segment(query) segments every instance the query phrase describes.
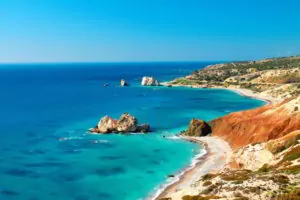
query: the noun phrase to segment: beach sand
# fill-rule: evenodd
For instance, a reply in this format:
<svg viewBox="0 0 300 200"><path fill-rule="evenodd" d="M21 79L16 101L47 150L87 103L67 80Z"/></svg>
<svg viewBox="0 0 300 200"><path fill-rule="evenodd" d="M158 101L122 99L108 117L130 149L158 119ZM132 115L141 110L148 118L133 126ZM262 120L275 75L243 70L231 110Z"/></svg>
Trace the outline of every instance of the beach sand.
<svg viewBox="0 0 300 200"><path fill-rule="evenodd" d="M231 148L228 143L221 139L222 138L208 136L206 137L185 137L187 136L181 138L188 140L192 142L196 142L200 144L206 148L207 154L199 159L196 165L192 168L188 170L180 177L178 181L172 184L165 189L156 199L164 198L169 197L173 200L181 200L183 195L197 195L199 192L197 188L193 186L202 176L206 174L214 171L218 171L224 168L227 164L231 158L232 152Z"/></svg>
<svg viewBox="0 0 300 200"><path fill-rule="evenodd" d="M154 199L158 200L161 198L172 198L172 200L182 200L182 197L186 195L198 195L200 191L195 185L202 176L209 173L218 171L225 168L230 161L232 154L232 150L229 144L225 141L220 138L216 137L209 136L205 137L194 137L180 136L184 139L189 141L198 143L205 147L207 153L203 156L198 159L196 164L194 167L187 170L180 176L178 181L170 185L165 189ZM244 96L261 100L267 102L267 104L274 104L283 100L269 96L264 95L260 93L255 93L249 89L235 88L215 87L210 89L225 89L230 90ZM171 85L177 87L184 87L201 88L201 87L189 85ZM163 83L166 87L169 83Z"/></svg>
<svg viewBox="0 0 300 200"><path fill-rule="evenodd" d="M197 85L180 85L172 84L168 82L164 82L160 84L164 86L172 85L172 87L184 87L195 88L199 88L218 89L223 89L230 90L239 94L243 96L246 96L252 98L258 99L266 102L269 104L274 104L279 103L284 100L280 98L275 98L269 95L268 95L261 93L256 93L249 89L232 87L216 87L218 86L212 87L205 87Z"/></svg>
<svg viewBox="0 0 300 200"><path fill-rule="evenodd" d="M225 88L223 89L227 89L237 93L241 95L265 101L269 104L273 104L278 103L282 101L284 100L280 98L275 98L271 96L262 94L263 93L255 93L251 90L250 89L238 88Z"/></svg>

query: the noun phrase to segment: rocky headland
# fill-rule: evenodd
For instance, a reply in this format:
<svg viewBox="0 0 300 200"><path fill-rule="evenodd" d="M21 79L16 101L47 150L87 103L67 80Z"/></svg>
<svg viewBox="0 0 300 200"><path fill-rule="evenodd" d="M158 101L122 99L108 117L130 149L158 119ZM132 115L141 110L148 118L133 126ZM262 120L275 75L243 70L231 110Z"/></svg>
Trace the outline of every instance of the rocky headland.
<svg viewBox="0 0 300 200"><path fill-rule="evenodd" d="M295 97L300 94L300 56L293 56L291 57L275 58L256 61L250 61L226 63L207 66L203 69L198 70L187 76L178 78L166 83L162 83L163 85L172 86L184 86L198 88L225 88L233 90L246 95L261 99L264 99L276 103L288 98Z"/></svg>
<svg viewBox="0 0 300 200"><path fill-rule="evenodd" d="M169 200L197 200L216 199L255 200L300 199L300 69L300 56L286 58L268 59L260 61L255 61L221 64L210 66L195 72L189 76L173 80L163 85L211 88L221 88L234 89L243 95L268 100L268 104L259 108L233 113L208 122L196 119L192 120L189 124L188 130L182 132L184 139L205 144L208 154L198 164L195 168L186 172L179 181L168 187L158 199ZM224 146L230 146L232 150L216 147L222 144L217 140L222 140Z"/></svg>
<svg viewBox="0 0 300 200"><path fill-rule="evenodd" d="M151 131L150 125L146 124L138 124L138 123L137 119L133 116L127 113L125 113L121 115L119 119L114 119L108 116L103 116L105 117L101 118L97 125L93 128L89 129L90 132L102 134L119 133L124 133L122 134L131 133L147 133Z"/></svg>

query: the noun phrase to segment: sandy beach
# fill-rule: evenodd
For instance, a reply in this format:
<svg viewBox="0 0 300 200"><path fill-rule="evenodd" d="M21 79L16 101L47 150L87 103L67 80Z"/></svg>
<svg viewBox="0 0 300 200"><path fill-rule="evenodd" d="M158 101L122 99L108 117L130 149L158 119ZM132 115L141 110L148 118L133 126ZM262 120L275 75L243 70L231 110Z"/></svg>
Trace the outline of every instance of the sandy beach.
<svg viewBox="0 0 300 200"><path fill-rule="evenodd" d="M172 200L181 200L183 196L188 195L195 195L199 194L199 188L195 185L201 177L206 174L212 172L218 171L222 169L227 165L231 158L232 154L232 150L229 144L221 138L209 136L205 137L194 137L180 136L184 139L189 141L198 143L202 146L204 146L207 152L206 154L198 159L196 165L188 170L180 177L178 181L170 185L164 190L154 199L158 200L162 198L172 198ZM240 88L213 87L208 89L224 89L232 91L240 95L261 100L266 102L268 104L274 104L282 101L282 99L276 98L259 93L254 93L252 90ZM172 86L177 87L181 87L202 88L202 87L190 85L175 85L171 84ZM167 86L170 84L164 83L161 85Z"/></svg>
<svg viewBox="0 0 300 200"><path fill-rule="evenodd" d="M197 163L194 167L187 171L180 177L178 181L167 187L156 199L164 198L169 197L173 200L181 200L182 196L189 195L198 194L199 192L197 188L193 185L200 179L200 177L210 172L217 171L225 167L229 160L232 154L232 150L228 143L220 138L216 137L206 136L208 137L181 137L184 139L188 140L192 142L196 142L200 144L206 148L207 154L199 159Z"/></svg>
<svg viewBox="0 0 300 200"><path fill-rule="evenodd" d="M275 98L271 96L262 94L263 93L255 93L251 90L250 89L238 88L221 88L223 89L227 89L237 93L241 95L265 101L269 104L273 104L278 103L282 101L283 100L279 98Z"/></svg>
<svg viewBox="0 0 300 200"><path fill-rule="evenodd" d="M267 102L267 104L274 104L283 101L283 99L279 98L275 98L269 95L268 95L261 93L256 93L249 89L232 87L208 87L208 89L223 89L230 90L239 94L243 96L246 96L250 98L253 98L261 100ZM164 82L160 84L164 86L172 85L172 87L181 87L198 88L207 88L200 85L180 85L172 84L168 82Z"/></svg>

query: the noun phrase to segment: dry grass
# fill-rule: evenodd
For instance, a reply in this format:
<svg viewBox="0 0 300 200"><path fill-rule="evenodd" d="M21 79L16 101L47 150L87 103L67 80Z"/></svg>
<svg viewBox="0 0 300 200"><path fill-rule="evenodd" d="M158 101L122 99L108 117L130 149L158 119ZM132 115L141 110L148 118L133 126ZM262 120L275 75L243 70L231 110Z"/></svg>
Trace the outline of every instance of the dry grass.
<svg viewBox="0 0 300 200"><path fill-rule="evenodd" d="M238 171L228 172L221 175L221 178L226 181L244 181L249 179L250 178L249 174L252 172L248 170L236 170Z"/></svg>
<svg viewBox="0 0 300 200"><path fill-rule="evenodd" d="M183 197L182 200L205 200L216 199L220 199L220 198L219 196L211 195L206 196L200 195L193 196L187 195Z"/></svg>
<svg viewBox="0 0 300 200"><path fill-rule="evenodd" d="M285 154L282 160L280 161L283 162L288 161L292 161L297 159L300 158L300 146L297 146L293 148L287 152Z"/></svg>

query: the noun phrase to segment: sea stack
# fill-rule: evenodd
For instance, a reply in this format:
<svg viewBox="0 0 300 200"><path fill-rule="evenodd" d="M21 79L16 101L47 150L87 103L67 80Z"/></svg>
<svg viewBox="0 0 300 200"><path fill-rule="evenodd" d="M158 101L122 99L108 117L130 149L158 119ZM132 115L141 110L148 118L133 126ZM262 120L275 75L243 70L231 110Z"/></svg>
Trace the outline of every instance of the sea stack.
<svg viewBox="0 0 300 200"><path fill-rule="evenodd" d="M143 86L160 86L160 84L158 80L154 77L150 77L144 76L146 77L143 77L141 84Z"/></svg>
<svg viewBox="0 0 300 200"><path fill-rule="evenodd" d="M133 116L127 113L125 113L121 115L119 119L114 119L108 116L104 116L104 117L100 119L99 123L93 128L89 129L90 132L97 133L107 134L110 133L146 133L151 131L150 125L146 124L140 124L139 126L137 119Z"/></svg>
<svg viewBox="0 0 300 200"><path fill-rule="evenodd" d="M123 79L120 80L120 85L121 87L128 86L129 85L127 81Z"/></svg>

